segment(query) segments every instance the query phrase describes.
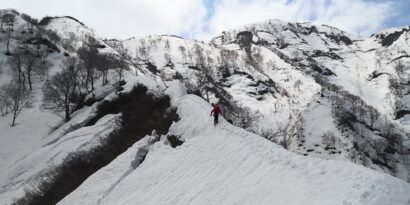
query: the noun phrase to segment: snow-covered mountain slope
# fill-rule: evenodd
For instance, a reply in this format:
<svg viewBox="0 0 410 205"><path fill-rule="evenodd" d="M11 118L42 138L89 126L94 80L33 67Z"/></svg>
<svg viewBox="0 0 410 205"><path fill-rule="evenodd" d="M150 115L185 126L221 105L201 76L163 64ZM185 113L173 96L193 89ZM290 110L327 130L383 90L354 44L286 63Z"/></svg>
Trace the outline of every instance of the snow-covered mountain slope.
<svg viewBox="0 0 410 205"><path fill-rule="evenodd" d="M51 18L47 21L46 28L55 32L60 36L64 44L64 40L72 40L74 43L74 51L79 48L82 44L83 39L87 36L97 37L98 43L99 41L101 47L100 52L115 53L113 49L105 44L98 36L94 31L94 30L88 27L78 20L71 17L49 17Z"/></svg>
<svg viewBox="0 0 410 205"><path fill-rule="evenodd" d="M158 140L158 136L147 136L107 166L90 177L77 189L58 204L214 204L369 204L405 204L410 202L410 185L396 178L345 162L329 161L303 157L290 152L254 134L245 131L230 124L224 120L215 127L208 115L211 107L205 100L193 95L186 95L182 85L173 85L165 92L171 95L181 120L171 126L169 135L179 135L184 142L180 147L172 148L168 143L165 136ZM146 156L142 159L142 149L146 151Z"/></svg>
<svg viewBox="0 0 410 205"><path fill-rule="evenodd" d="M0 204L7 204L44 188L50 174L71 162L69 157L91 152L117 129L123 115L114 110L101 114L99 107L107 102L113 102L121 95L131 95L135 86L142 84L148 88L150 94L161 97L169 95L181 119L172 125L168 133L162 137L154 133L137 142L115 160L92 175L70 194L60 203L107 204L181 204L269 204L273 201L283 204L408 204L410 172L410 95L408 86L410 77L409 29L405 27L383 31L369 38L357 37L332 27L272 20L226 31L209 42L187 40L177 36L156 35L122 40L102 40L88 27L72 17L48 17L35 24L14 11L17 20L11 33L10 48L48 51L47 60L51 65L48 77L37 73L33 78L32 102L21 113L15 127L10 127L11 114L0 117L0 165L2 169L0 176ZM42 87L47 80L63 69L62 63L69 57L78 57L77 49L88 39L87 35L96 39L99 53L110 53L126 61L129 69L122 74L123 83L118 82L118 71L112 68L107 74L109 83L104 85L98 63L94 90L86 94L84 104L72 113L72 119L65 124L52 112L44 107ZM6 31L0 34L0 86L12 82L16 72L8 63L13 55L6 55ZM213 128L209 115L211 102L220 102L224 113L222 123ZM186 142L174 149L169 136ZM0 15L12 11L1 10ZM404 66L398 70L398 61Z"/></svg>
<svg viewBox="0 0 410 205"><path fill-rule="evenodd" d="M60 117L50 110L43 108L43 94L42 89L48 77L38 73L33 73L33 82L30 102L21 112L14 127L10 126L13 116L9 113L0 116L0 165L1 169L0 180L0 204L7 204L17 197L24 196L24 188L34 183L47 170L51 169L55 164L60 164L64 157L74 150L78 151L87 144L98 143L102 133L98 130L109 130L109 120L102 126L91 128L88 132L84 129L75 133L71 133L74 127L80 128L84 126L89 119L93 117L93 107L86 107L73 114L73 120L63 125ZM11 13L15 14L15 20L9 44L11 55L6 55L6 24L0 34L0 87L12 81L17 81L12 77L15 73L9 62L16 51L28 48L41 52L48 49L47 61L49 66L48 71L50 76L61 70L61 64L66 58L64 51L73 55L73 51L64 50L63 41L53 42L45 31L39 31L40 27L34 25L20 14L15 11L5 10L0 10L0 15ZM69 17L63 17L52 20L50 17L50 24L44 25L45 29L54 29L61 39L67 38L66 33L73 32L80 37L85 34L95 36L92 32L79 22ZM107 92L112 92L112 86L100 87ZM107 46L103 50L107 52L116 52ZM35 39L47 39L40 43ZM55 146L54 142L60 142L59 146ZM81 37L74 41L80 43ZM71 137L65 136L68 132ZM101 39L101 44L105 44ZM3 104L0 103L3 110ZM48 146L51 142L52 146Z"/></svg>
<svg viewBox="0 0 410 205"><path fill-rule="evenodd" d="M42 102L43 94L41 89L44 84L44 77L33 76L33 88L30 106L22 112L20 118L16 121L20 128L10 127L12 116L9 114L0 117L1 136L0 141L1 146L0 151L0 166L2 170L1 180L7 180L6 175L7 169L38 148L42 145L42 139L46 138L49 133L50 128L59 123L59 117L50 111L42 109ZM34 26L32 34L30 34L31 24L25 20L20 15L16 15L16 20L13 28L12 37L10 41L10 50L18 49L26 45L21 42L33 36L36 29ZM2 39L0 45L0 87L12 81L14 72L8 63L10 56L5 55L6 51L6 32L3 30L0 35ZM60 70L59 65L64 58L62 54L54 51L49 54L48 59L50 62L50 73ZM3 15L10 12L1 9L0 14ZM2 25L4 30L6 25ZM39 45L39 47L43 48L43 45Z"/></svg>
<svg viewBox="0 0 410 205"><path fill-rule="evenodd" d="M407 120L397 113L407 113L406 81L408 74L399 75L395 68L398 59L393 54L387 55L385 51L392 48L384 45L378 34L370 38L356 37L338 29L328 26L318 26L307 23L292 23L276 20L270 20L265 22L249 25L224 32L209 43L190 41L172 36L150 36L143 38L133 38L123 41L107 42L114 47L118 46L127 48L132 59L143 70L156 75L158 81L179 77L188 87L189 92L198 93L210 102L220 101L226 110L225 117L232 120L234 124L245 128L298 153L328 159L349 160L408 180L410 175L408 163L410 153ZM392 81L402 77L401 96L394 94ZM404 36L391 44L399 49L401 44L405 50L408 42ZM401 62L408 67L407 57L401 57ZM349 117L337 113L349 113ZM244 117L252 120L243 122ZM402 35L407 35L405 28ZM384 153L387 148L391 153Z"/></svg>

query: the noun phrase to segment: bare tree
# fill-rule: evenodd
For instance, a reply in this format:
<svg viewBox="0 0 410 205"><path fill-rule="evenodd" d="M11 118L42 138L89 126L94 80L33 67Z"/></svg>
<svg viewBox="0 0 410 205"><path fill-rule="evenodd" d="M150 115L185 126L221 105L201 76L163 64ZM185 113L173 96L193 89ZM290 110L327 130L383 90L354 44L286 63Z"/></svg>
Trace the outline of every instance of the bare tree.
<svg viewBox="0 0 410 205"><path fill-rule="evenodd" d="M123 43L119 43L118 45L117 43L116 50L120 55L123 59L129 60L131 59L130 55L131 55L128 48L124 47Z"/></svg>
<svg viewBox="0 0 410 205"><path fill-rule="evenodd" d="M23 71L25 74L27 78L29 86L30 91L31 90L33 89L32 86L33 82L32 81L33 74L36 69L39 69L40 65L40 61L37 57L36 58L32 52L28 52L23 55Z"/></svg>
<svg viewBox="0 0 410 205"><path fill-rule="evenodd" d="M223 67L231 67L235 66L235 62L237 57L238 57L238 53L236 51L224 49L222 48L220 51L220 56L221 62Z"/></svg>
<svg viewBox="0 0 410 205"><path fill-rule="evenodd" d="M253 58L252 55L248 55L249 61L251 62L249 62L254 68L258 70L258 71L263 73L263 69L262 71L261 66L262 64L263 66L264 58L261 52L261 48L259 47L253 47Z"/></svg>
<svg viewBox="0 0 410 205"><path fill-rule="evenodd" d="M399 97L401 97L402 93L402 90L399 80L393 77L390 77L389 82L389 87L393 94Z"/></svg>
<svg viewBox="0 0 410 205"><path fill-rule="evenodd" d="M294 87L295 88L299 91L300 91L300 87L302 86L303 82L302 81L298 79L296 82L295 80Z"/></svg>
<svg viewBox="0 0 410 205"><path fill-rule="evenodd" d="M187 59L186 48L183 46L179 46L178 48L180 51L183 57L185 63L187 61L186 57Z"/></svg>
<svg viewBox="0 0 410 205"><path fill-rule="evenodd" d="M127 62L122 59L119 59L117 64L115 66L115 71L117 74L118 79L117 84L120 85L120 83L123 79L123 75L124 69L125 71L128 67Z"/></svg>
<svg viewBox="0 0 410 205"><path fill-rule="evenodd" d="M302 141L304 137L305 125L305 120L302 114L303 113L299 113L296 119L294 126L292 128L292 132L293 132L295 136L299 143L300 142Z"/></svg>
<svg viewBox="0 0 410 205"><path fill-rule="evenodd" d="M194 51L196 66L200 66L204 67L205 65L205 59L206 59L204 54L204 50L203 49L199 44L195 43L194 46Z"/></svg>
<svg viewBox="0 0 410 205"><path fill-rule="evenodd" d="M119 43L115 45L116 52L117 51L120 55L118 64L113 67L115 67L114 70L117 74L117 84L119 85L122 80L124 70L127 69L128 65L127 66L127 61L131 61L131 58L129 50L121 43ZM137 65L136 67L138 67Z"/></svg>
<svg viewBox="0 0 410 205"><path fill-rule="evenodd" d="M274 108L274 112L277 112L279 110L280 106L281 106L280 101L279 99L276 99L273 105Z"/></svg>
<svg viewBox="0 0 410 205"><path fill-rule="evenodd" d="M47 60L42 59L39 63L38 65L38 69L36 69L41 76L45 76L47 81L49 78L49 72L50 68L54 65L52 63Z"/></svg>
<svg viewBox="0 0 410 205"><path fill-rule="evenodd" d="M139 42L140 44L137 49L137 52L136 52L140 58L140 59L144 60L148 60L149 56L148 46L146 45L146 41L143 39L142 38Z"/></svg>
<svg viewBox="0 0 410 205"><path fill-rule="evenodd" d="M75 51L75 47L74 42L75 42L77 38L75 34L72 32L71 31L66 39L65 37L62 41L62 44L65 51L65 55L68 55L68 52L73 52Z"/></svg>
<svg viewBox="0 0 410 205"><path fill-rule="evenodd" d="M98 60L97 61L96 69L102 73L102 84L103 86L107 84L108 82L108 75L109 69L112 69L112 55L106 54L104 55L100 55Z"/></svg>
<svg viewBox="0 0 410 205"><path fill-rule="evenodd" d="M322 137L322 142L326 147L327 149L331 148L335 148L335 147L337 140L336 136L333 133L329 131L328 131L324 133Z"/></svg>
<svg viewBox="0 0 410 205"><path fill-rule="evenodd" d="M5 54L8 55L10 55L9 46L10 48L10 43L12 36L14 28L15 18L15 14L11 13L6 13L1 17L2 23L1 27L2 25L3 27L3 23L7 25L8 26L6 30L6 47L7 49ZM3 28L0 29L3 30Z"/></svg>
<svg viewBox="0 0 410 205"><path fill-rule="evenodd" d="M394 68L397 73L399 76L403 76L405 71L406 67L403 63L402 61L396 61L398 62L394 63Z"/></svg>
<svg viewBox="0 0 410 205"><path fill-rule="evenodd" d="M276 43L280 50L281 49L286 48L287 47L287 43L286 43L284 38L285 37L282 36L278 37L278 38Z"/></svg>
<svg viewBox="0 0 410 205"><path fill-rule="evenodd" d="M22 13L21 16L26 22L27 20L27 29L30 34L33 34L34 32L34 25L35 27L38 23L38 19L34 18L33 18L30 16L24 13Z"/></svg>
<svg viewBox="0 0 410 205"><path fill-rule="evenodd" d="M170 50L170 43L168 39L166 39L164 45L164 49L168 51Z"/></svg>
<svg viewBox="0 0 410 205"><path fill-rule="evenodd" d="M171 63L172 62L170 53L166 52L164 54L164 58L166 62L167 63Z"/></svg>
<svg viewBox="0 0 410 205"><path fill-rule="evenodd" d="M117 81L117 85L121 85L120 84L123 79L124 70L126 69L126 66L117 66L115 69L115 73L116 71L118 79Z"/></svg>
<svg viewBox="0 0 410 205"><path fill-rule="evenodd" d="M105 55L100 55L97 68L98 68L99 71L102 72L102 84L105 85L109 82L108 81L107 76L110 69L112 70L114 69L118 70L120 75L119 77L122 78L122 72L125 66L125 63L120 57L113 54L103 54Z"/></svg>
<svg viewBox="0 0 410 205"><path fill-rule="evenodd" d="M0 20L1 22L0 27L0 31L3 32L4 30L3 31L3 26L5 22L4 19L4 15L2 15L1 17L0 15Z"/></svg>
<svg viewBox="0 0 410 205"><path fill-rule="evenodd" d="M9 101L8 105L10 110L13 115L11 126L15 126L15 122L22 110L27 104L29 102L30 96L30 92L26 90L25 90L23 85L18 83L13 82L9 84L8 84L3 88L4 90L5 96L8 100Z"/></svg>
<svg viewBox="0 0 410 205"><path fill-rule="evenodd" d="M204 94L206 98L205 99L209 102L210 102L209 95L209 90L211 86L212 82L212 77L213 73L211 69L208 67L201 67L199 72L197 73L198 83L198 87L202 95Z"/></svg>
<svg viewBox="0 0 410 205"><path fill-rule="evenodd" d="M7 114L8 114L9 110L10 103L11 103L7 95L7 91L6 93L7 87L9 85L3 85L0 89L0 111L3 117L4 116Z"/></svg>
<svg viewBox="0 0 410 205"><path fill-rule="evenodd" d="M11 55L10 50L10 43L12 36L12 32L9 30L7 30L6 35L6 50L7 48L5 55Z"/></svg>
<svg viewBox="0 0 410 205"><path fill-rule="evenodd" d="M11 13L7 13L1 16L1 20L2 22L1 27L0 29L3 30L3 24L6 24L9 28L9 30L13 31L14 29L15 18L15 14Z"/></svg>
<svg viewBox="0 0 410 205"><path fill-rule="evenodd" d="M41 24L37 24L36 26L37 28L36 33L35 33L37 38L40 39L41 39L46 31L45 25Z"/></svg>
<svg viewBox="0 0 410 205"><path fill-rule="evenodd" d="M86 85L87 83L87 90L91 93L94 89L95 69L97 65L99 59L99 55L98 50L99 44L97 40L94 37L90 36L86 36L83 41L83 46L78 50L78 54L79 58L83 61L84 69L86 70L87 74ZM89 91L88 86L91 86L90 90Z"/></svg>
<svg viewBox="0 0 410 205"><path fill-rule="evenodd" d="M288 148L290 144L290 138L288 130L288 126L284 124L278 123L276 127L278 127L277 128L274 134L272 134L272 137L274 141L279 142L279 143L283 148L288 149ZM280 140L281 139L283 140Z"/></svg>
<svg viewBox="0 0 410 205"><path fill-rule="evenodd" d="M68 70L64 69L64 70L60 72L53 76L51 80L47 82L43 88L45 106L49 109L51 109L59 113L64 111L64 118L67 123L71 118L71 104L70 99L75 86L73 73Z"/></svg>
<svg viewBox="0 0 410 205"><path fill-rule="evenodd" d="M369 117L371 126L370 124L370 126L374 127L374 123L379 119L380 115L380 114L375 108L371 108L369 111Z"/></svg>
<svg viewBox="0 0 410 205"><path fill-rule="evenodd" d="M240 121L238 122L240 123L239 126L246 129L251 127L255 122L255 121L261 117L260 113L251 111L250 108L246 107L240 107L238 111L234 111L237 113L237 117L238 117Z"/></svg>
<svg viewBox="0 0 410 205"><path fill-rule="evenodd" d="M8 57L8 61L7 61L11 68L12 68L13 72L16 72L18 83L23 84L21 85L25 86L25 76L23 70L23 63L24 65L23 58L23 53L19 50L21 49L16 49L12 52L14 53L9 59Z"/></svg>

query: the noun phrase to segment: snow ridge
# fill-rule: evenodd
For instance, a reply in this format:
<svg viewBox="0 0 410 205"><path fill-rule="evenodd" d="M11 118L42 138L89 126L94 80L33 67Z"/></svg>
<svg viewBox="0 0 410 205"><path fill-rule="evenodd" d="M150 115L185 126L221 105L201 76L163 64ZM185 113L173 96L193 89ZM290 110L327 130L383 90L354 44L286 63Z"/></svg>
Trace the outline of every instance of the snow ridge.
<svg viewBox="0 0 410 205"><path fill-rule="evenodd" d="M58 204L66 204L74 203L85 204L169 204L269 204L273 202L281 204L384 204L388 202L394 204L405 204L409 202L410 185L398 179L345 162L327 161L316 159L308 159L292 153L258 136L231 125L224 120L214 128L207 112L212 108L203 100L193 95L186 95L177 100L173 98L181 119L171 127L171 134L179 134L186 142L179 147L174 149L167 145L165 138L151 146L144 163L120 180L115 182L116 188L101 200L97 200L106 187L111 186L113 180L110 176L120 176L131 159L138 155L138 148L144 145L146 140L136 144L112 163L92 176L75 191ZM168 89L178 89L173 86Z"/></svg>

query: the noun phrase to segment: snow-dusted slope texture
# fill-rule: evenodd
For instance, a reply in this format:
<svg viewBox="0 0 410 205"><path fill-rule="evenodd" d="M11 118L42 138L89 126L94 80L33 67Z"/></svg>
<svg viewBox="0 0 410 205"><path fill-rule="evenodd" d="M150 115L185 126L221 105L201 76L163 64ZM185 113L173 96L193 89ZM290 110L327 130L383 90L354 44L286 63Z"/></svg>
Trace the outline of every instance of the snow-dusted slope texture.
<svg viewBox="0 0 410 205"><path fill-rule="evenodd" d="M258 136L233 126L224 120L215 127L208 115L211 108L203 99L192 95L183 95L184 91L178 90L183 86L171 86L168 91L173 97L174 105L178 107L178 113L182 120L172 125L169 135L176 135L186 142L176 148L172 148L164 137L157 141L155 136L148 136L136 144L106 167L102 169L87 179L79 188L62 200L59 204L157 204L297 204L367 204L371 205L394 204L410 204L410 185L396 178L345 162L335 161L328 161L303 157L290 152ZM144 161L140 161L142 150L148 153Z"/></svg>

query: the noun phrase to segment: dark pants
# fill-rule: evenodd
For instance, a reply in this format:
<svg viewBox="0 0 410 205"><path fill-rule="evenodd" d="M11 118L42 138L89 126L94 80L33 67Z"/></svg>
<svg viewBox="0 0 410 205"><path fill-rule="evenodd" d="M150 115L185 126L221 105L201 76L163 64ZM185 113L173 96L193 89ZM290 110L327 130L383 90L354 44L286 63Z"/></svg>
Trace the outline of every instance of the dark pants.
<svg viewBox="0 0 410 205"><path fill-rule="evenodd" d="M218 122L219 115L220 114L216 113L214 115L214 124L217 124Z"/></svg>

